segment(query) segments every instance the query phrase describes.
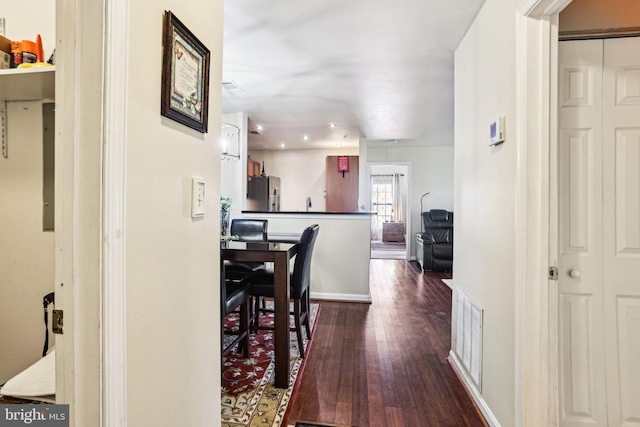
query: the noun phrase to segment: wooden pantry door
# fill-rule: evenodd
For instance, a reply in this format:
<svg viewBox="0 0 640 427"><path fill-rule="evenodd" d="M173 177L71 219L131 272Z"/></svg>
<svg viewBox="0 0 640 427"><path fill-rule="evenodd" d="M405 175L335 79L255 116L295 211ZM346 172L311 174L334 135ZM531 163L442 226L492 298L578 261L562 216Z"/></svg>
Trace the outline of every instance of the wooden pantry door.
<svg viewBox="0 0 640 427"><path fill-rule="evenodd" d="M325 211L330 212L358 212L359 183L359 156L326 156L325 184ZM338 171L339 157L348 157L348 163L349 171L343 173Z"/></svg>

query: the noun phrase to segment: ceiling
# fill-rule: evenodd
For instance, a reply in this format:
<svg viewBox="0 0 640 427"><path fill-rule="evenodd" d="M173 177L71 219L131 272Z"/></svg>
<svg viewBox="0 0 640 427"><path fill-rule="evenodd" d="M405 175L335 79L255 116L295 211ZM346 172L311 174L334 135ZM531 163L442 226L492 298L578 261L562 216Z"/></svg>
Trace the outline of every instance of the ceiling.
<svg viewBox="0 0 640 427"><path fill-rule="evenodd" d="M289 149L333 148L357 146L361 137L387 144L393 142L431 145L453 144L453 52L485 0L326 0L316 1L284 0L227 0L225 4L223 70L223 113L244 112L249 118L249 150Z"/></svg>

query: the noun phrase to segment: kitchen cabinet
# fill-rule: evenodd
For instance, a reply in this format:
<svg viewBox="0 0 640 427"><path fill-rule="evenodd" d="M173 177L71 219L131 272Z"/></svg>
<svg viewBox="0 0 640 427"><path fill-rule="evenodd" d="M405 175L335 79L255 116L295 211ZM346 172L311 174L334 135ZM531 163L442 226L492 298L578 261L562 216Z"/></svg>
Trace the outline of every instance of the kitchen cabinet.
<svg viewBox="0 0 640 427"><path fill-rule="evenodd" d="M254 161L249 158L248 160L247 169L247 175L250 177L259 177L261 173L260 166L261 168L261 166L260 162Z"/></svg>

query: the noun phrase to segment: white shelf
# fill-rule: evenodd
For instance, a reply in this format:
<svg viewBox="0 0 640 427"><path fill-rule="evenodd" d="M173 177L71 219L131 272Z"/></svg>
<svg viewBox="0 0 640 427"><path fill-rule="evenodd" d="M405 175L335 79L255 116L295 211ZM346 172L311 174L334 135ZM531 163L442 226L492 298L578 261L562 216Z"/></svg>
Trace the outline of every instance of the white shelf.
<svg viewBox="0 0 640 427"><path fill-rule="evenodd" d="M22 101L48 99L55 100L55 66L49 67L41 67L17 69L0 70L0 101Z"/></svg>
<svg viewBox="0 0 640 427"><path fill-rule="evenodd" d="M0 70L0 138L1 156L8 159L8 141L6 129L7 124L6 107L6 102L13 101L50 100L55 100L55 67L52 66L48 67L39 67L31 68Z"/></svg>

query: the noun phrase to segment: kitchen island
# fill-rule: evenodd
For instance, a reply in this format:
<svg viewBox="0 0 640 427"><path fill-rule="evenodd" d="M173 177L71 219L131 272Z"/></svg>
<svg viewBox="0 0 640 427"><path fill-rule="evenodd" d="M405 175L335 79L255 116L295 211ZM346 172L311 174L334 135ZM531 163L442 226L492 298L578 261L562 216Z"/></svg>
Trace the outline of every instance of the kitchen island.
<svg viewBox="0 0 640 427"><path fill-rule="evenodd" d="M369 276L371 221L372 212L306 212L288 211L272 212L242 211L242 218L268 219L268 234L289 235L299 235L304 228L312 224L318 224L320 228L312 256L311 273L311 299L370 303Z"/></svg>

